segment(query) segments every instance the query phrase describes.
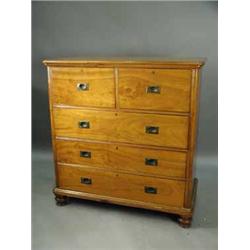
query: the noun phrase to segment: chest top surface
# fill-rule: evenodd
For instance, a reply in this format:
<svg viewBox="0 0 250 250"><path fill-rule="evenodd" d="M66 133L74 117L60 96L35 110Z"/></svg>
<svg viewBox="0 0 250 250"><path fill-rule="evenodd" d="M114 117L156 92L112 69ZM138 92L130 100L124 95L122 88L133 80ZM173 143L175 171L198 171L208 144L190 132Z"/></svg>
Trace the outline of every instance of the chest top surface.
<svg viewBox="0 0 250 250"><path fill-rule="evenodd" d="M183 68L192 69L199 68L203 66L205 62L205 58L187 59L179 59L153 58L121 58L116 57L112 58L71 58L51 59L47 59L42 62L48 66L61 66L68 67L66 66L85 67L141 67L168 68Z"/></svg>

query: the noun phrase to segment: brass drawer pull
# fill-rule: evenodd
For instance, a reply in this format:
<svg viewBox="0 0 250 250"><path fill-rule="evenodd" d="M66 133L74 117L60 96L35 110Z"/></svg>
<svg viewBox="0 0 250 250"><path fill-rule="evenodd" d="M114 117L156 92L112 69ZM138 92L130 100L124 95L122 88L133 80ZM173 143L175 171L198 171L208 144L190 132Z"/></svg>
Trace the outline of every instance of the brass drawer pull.
<svg viewBox="0 0 250 250"><path fill-rule="evenodd" d="M80 157L87 158L91 158L91 152L85 151L80 151Z"/></svg>
<svg viewBox="0 0 250 250"><path fill-rule="evenodd" d="M159 127L150 126L146 126L145 131L146 133L151 134L159 134Z"/></svg>
<svg viewBox="0 0 250 250"><path fill-rule="evenodd" d="M146 89L146 93L159 94L160 94L160 87L158 86L148 86Z"/></svg>
<svg viewBox="0 0 250 250"><path fill-rule="evenodd" d="M83 128L86 129L90 128L90 124L89 121L79 121L78 125L79 123L79 128Z"/></svg>
<svg viewBox="0 0 250 250"><path fill-rule="evenodd" d="M145 165L152 166L157 166L158 164L158 160L156 159L145 158Z"/></svg>
<svg viewBox="0 0 250 250"><path fill-rule="evenodd" d="M90 178L81 177L81 182L82 184L91 185L92 183L92 179Z"/></svg>
<svg viewBox="0 0 250 250"><path fill-rule="evenodd" d="M157 194L157 188L153 187L145 186L144 189L145 193L153 194Z"/></svg>
<svg viewBox="0 0 250 250"><path fill-rule="evenodd" d="M80 91L88 91L89 89L89 84L87 83L78 83L77 85L77 89Z"/></svg>

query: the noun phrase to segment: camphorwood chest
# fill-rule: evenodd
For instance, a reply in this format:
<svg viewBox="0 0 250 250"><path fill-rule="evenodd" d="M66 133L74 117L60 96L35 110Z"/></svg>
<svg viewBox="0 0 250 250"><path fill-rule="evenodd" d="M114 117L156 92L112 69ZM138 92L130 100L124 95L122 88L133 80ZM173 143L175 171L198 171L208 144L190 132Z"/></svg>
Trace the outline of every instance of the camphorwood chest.
<svg viewBox="0 0 250 250"><path fill-rule="evenodd" d="M54 191L58 205L63 205L72 197L105 202L160 211L179 215L179 223L186 228L190 225L192 217L196 192L197 180L194 176L194 169L193 165L196 137L199 88L200 68L205 63L201 60L96 60L67 59L69 60L45 60L48 70L50 110L52 137L55 164L56 186Z"/></svg>

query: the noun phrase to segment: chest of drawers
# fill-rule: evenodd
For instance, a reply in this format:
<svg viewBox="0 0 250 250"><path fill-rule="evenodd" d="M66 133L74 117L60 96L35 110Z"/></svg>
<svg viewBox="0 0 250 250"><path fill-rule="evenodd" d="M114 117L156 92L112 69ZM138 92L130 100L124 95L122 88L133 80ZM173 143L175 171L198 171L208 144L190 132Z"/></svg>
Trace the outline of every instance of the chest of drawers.
<svg viewBox="0 0 250 250"><path fill-rule="evenodd" d="M70 197L92 200L148 209L177 214L181 226L186 227L190 226L192 217L197 185L193 164L195 149L198 106L200 69L204 63L202 60L96 60L67 59L69 60L44 60L48 72L50 111L52 138L55 166L56 185L54 192L58 206L66 203Z"/></svg>

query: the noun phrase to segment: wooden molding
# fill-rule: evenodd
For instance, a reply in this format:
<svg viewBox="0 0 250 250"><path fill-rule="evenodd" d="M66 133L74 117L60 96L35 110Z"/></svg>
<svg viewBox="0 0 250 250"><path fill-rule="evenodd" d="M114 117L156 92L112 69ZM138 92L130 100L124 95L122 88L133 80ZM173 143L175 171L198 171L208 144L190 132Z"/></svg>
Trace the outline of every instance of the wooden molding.
<svg viewBox="0 0 250 250"><path fill-rule="evenodd" d="M177 60L173 59L158 59L154 60L132 59L108 59L110 60L104 59L77 59L71 58L73 59L47 59L42 62L46 65L53 67L69 67L67 66L74 67L108 67L131 68L129 67L138 68L163 68L168 69L166 68L175 69L193 69L202 67L205 63L205 59L181 59Z"/></svg>

